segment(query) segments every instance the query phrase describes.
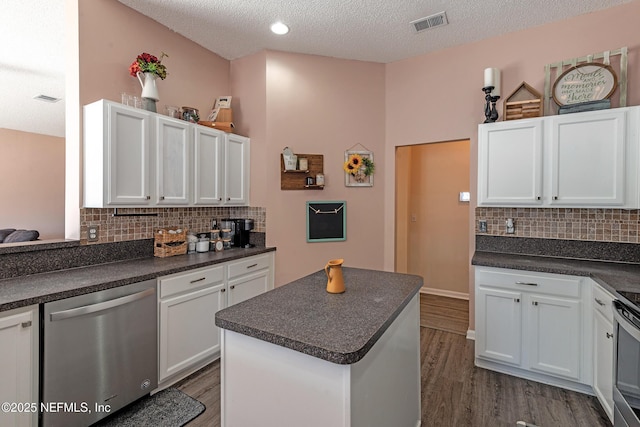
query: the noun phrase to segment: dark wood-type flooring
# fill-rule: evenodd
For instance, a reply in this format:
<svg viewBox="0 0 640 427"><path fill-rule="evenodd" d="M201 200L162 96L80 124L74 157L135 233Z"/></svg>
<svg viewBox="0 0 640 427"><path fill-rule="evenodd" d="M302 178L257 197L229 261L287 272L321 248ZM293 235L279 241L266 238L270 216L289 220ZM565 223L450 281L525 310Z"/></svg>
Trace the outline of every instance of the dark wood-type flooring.
<svg viewBox="0 0 640 427"><path fill-rule="evenodd" d="M421 372L422 426L500 427L504 426L515 427L517 421L523 421L542 427L586 426L591 427L611 425L596 398L586 395L474 367L474 341L465 339L468 323L468 301L428 295L421 295ZM204 413L189 423L186 427L220 427L220 368L218 360L177 384L176 387L205 404L207 408Z"/></svg>

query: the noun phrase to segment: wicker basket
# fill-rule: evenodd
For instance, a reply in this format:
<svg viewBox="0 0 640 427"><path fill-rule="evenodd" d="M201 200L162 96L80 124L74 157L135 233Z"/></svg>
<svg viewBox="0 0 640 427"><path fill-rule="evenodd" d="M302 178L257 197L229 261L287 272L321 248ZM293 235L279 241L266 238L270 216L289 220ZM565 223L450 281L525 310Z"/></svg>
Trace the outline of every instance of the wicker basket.
<svg viewBox="0 0 640 427"><path fill-rule="evenodd" d="M159 257L168 257L178 255L186 254L187 250L187 229L183 228L164 228L157 230L154 234L154 256Z"/></svg>

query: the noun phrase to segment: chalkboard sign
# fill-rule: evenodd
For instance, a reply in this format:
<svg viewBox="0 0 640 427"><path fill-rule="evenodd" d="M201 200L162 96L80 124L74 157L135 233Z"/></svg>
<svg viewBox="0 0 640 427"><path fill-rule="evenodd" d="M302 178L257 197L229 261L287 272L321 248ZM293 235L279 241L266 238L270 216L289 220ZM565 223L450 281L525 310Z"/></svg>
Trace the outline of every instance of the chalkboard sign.
<svg viewBox="0 0 640 427"><path fill-rule="evenodd" d="M315 242L346 241L346 201L309 201L306 203L307 227L307 242Z"/></svg>

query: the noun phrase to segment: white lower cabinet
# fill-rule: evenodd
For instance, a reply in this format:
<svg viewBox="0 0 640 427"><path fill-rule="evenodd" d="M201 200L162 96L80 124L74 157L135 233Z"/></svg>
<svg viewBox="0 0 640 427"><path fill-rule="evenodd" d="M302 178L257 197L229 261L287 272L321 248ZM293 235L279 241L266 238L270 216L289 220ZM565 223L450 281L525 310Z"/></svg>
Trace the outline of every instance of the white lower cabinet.
<svg viewBox="0 0 640 427"><path fill-rule="evenodd" d="M483 267L476 267L476 343L475 347L476 365L483 367L580 391L587 391L592 382L591 359L591 336L590 313L587 308L591 292L589 286L583 283L587 279L578 277Z"/></svg>
<svg viewBox="0 0 640 427"><path fill-rule="evenodd" d="M593 323L594 333L593 364L594 368L593 381L593 389L595 394L602 405L612 423L613 421L613 379L614 375L613 368L614 347L613 320L613 303L614 297L593 281Z"/></svg>
<svg viewBox="0 0 640 427"><path fill-rule="evenodd" d="M230 262L228 266L228 287L229 291L227 296L228 306L230 306L251 298L272 289L274 280L273 275L273 255L271 253L249 258L234 262Z"/></svg>
<svg viewBox="0 0 640 427"><path fill-rule="evenodd" d="M273 252L224 263L158 278L159 284L159 389L165 388L183 378L217 358L220 353L220 330L215 324L215 313L224 308L265 292L273 288Z"/></svg>
<svg viewBox="0 0 640 427"><path fill-rule="evenodd" d="M214 318L215 312L225 307L226 303L224 296L225 289L224 266L205 268L165 277L159 279L159 352L159 383L182 371L211 357L220 350L220 340Z"/></svg>
<svg viewBox="0 0 640 427"><path fill-rule="evenodd" d="M25 411L24 404L38 404L38 347L39 332L38 321L39 317L37 305L8 311L0 313L0 402L10 404L7 412L4 407L0 414L0 425L5 426L25 427L38 425L38 408L29 407Z"/></svg>

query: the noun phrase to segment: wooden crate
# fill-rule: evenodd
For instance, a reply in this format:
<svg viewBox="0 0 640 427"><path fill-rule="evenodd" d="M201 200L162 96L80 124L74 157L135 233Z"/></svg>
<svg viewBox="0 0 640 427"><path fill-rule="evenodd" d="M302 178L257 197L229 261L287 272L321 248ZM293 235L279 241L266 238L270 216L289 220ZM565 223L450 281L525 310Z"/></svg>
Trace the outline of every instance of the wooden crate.
<svg viewBox="0 0 640 427"><path fill-rule="evenodd" d="M159 257L168 257L178 255L186 254L187 250L187 229L183 228L176 227L172 228L164 228L157 230L154 234L154 256Z"/></svg>

